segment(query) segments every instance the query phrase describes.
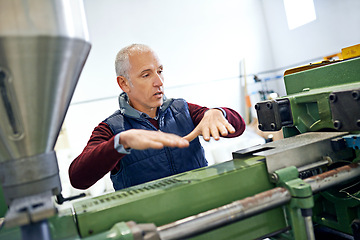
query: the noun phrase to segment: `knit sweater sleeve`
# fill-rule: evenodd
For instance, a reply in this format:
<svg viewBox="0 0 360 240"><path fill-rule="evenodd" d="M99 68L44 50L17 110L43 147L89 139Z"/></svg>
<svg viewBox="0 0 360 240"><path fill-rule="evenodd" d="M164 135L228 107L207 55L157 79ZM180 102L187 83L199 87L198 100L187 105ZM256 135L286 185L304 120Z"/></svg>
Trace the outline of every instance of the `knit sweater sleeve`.
<svg viewBox="0 0 360 240"><path fill-rule="evenodd" d="M126 155L118 152L114 149L114 135L107 124L101 122L94 130L86 146L82 152L78 157L74 159L69 168L69 175L70 181L72 186L79 189L86 189L94 184L105 175L109 172L114 169L120 159Z"/></svg>
<svg viewBox="0 0 360 240"><path fill-rule="evenodd" d="M239 113L232 109L231 108L221 107L221 109L225 111L226 115L226 118L231 125L235 128L235 132L226 136L226 138L230 138L239 136L244 132L246 125L243 119ZM195 126L197 126L202 119L205 113L209 108L190 103L188 103L190 114L191 117Z"/></svg>

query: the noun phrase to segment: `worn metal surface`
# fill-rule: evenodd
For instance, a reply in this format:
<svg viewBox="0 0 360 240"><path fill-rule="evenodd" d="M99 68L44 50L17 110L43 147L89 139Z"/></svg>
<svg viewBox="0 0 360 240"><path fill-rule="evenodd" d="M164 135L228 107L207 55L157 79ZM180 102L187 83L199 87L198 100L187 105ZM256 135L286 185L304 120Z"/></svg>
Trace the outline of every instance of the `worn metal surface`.
<svg viewBox="0 0 360 240"><path fill-rule="evenodd" d="M166 225L157 228L162 240L179 239L188 238L194 235L198 235L199 233L214 229L255 215L265 211L282 205L288 202L291 198L290 194L286 189L278 187L271 190L260 193L242 200L239 200L227 205L201 213Z"/></svg>
<svg viewBox="0 0 360 240"><path fill-rule="evenodd" d="M269 100L260 102L255 105L256 110L259 123L258 128L262 131L277 131L281 130L283 126L293 126L292 113L291 115L290 101L285 98L281 98L283 99Z"/></svg>
<svg viewBox="0 0 360 240"><path fill-rule="evenodd" d="M301 167L322 160L324 156L329 156L335 160L336 158L331 146L331 139L337 137L347 134L343 132L310 132L307 133L265 144L238 151L233 153L234 157L245 158L252 155L255 156L263 156L266 158L266 162L268 173L271 174L276 170L291 166Z"/></svg>
<svg viewBox="0 0 360 240"><path fill-rule="evenodd" d="M334 169L312 177L308 178L304 180L306 183L310 184L313 192L316 193L320 191L324 190L344 182L358 178L360 178L360 163L353 163L348 165Z"/></svg>
<svg viewBox="0 0 360 240"><path fill-rule="evenodd" d="M204 232L215 229L228 224L247 218L276 207L284 205L290 201L292 197L289 191L286 188L278 187L271 190L266 191L244 199L195 215L158 227L158 231L162 240L181 239L192 237ZM360 164L350 164L310 178L305 179L304 182L308 183L314 193L331 188L332 187L360 176ZM305 238L303 239L314 239L313 227L312 223L311 216L305 216L304 228L307 230L302 234L297 235ZM297 218L292 220L303 221L299 214L300 219Z"/></svg>
<svg viewBox="0 0 360 240"><path fill-rule="evenodd" d="M331 110L332 116L332 120L335 128L340 131L360 131L360 89L351 89L353 90L342 91L338 91L332 92L329 96Z"/></svg>

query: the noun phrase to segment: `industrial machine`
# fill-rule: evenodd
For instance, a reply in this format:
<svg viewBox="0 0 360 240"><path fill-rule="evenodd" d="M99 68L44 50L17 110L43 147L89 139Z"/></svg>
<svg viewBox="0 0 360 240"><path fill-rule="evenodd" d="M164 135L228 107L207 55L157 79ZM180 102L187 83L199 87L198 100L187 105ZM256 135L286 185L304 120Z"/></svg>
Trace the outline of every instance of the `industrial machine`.
<svg viewBox="0 0 360 240"><path fill-rule="evenodd" d="M285 138L277 141L234 152L230 161L172 176L96 197L73 202L69 208L57 208L52 196L59 195L61 191L54 145L78 78L90 48L86 32L82 2L77 0L40 0L36 1L0 0L0 178L2 186L0 194L1 220L0 239L64 239L68 240L89 239L251 239L352 239L359 239L360 209L359 123L360 61L358 46L343 50L343 60L320 63L286 71L284 78L288 96L256 104L260 129L264 131L283 129Z"/></svg>
<svg viewBox="0 0 360 240"><path fill-rule="evenodd" d="M1 213L6 212L6 225L11 226L20 226L24 236L32 236L36 239L49 238L47 219L57 213L51 196L61 194L61 187L57 160L54 147L79 76L90 49L82 0L68 1L48 1L44 0L30 1L14 0L16 1L0 0L0 156L0 177L4 199L9 208L2 207Z"/></svg>

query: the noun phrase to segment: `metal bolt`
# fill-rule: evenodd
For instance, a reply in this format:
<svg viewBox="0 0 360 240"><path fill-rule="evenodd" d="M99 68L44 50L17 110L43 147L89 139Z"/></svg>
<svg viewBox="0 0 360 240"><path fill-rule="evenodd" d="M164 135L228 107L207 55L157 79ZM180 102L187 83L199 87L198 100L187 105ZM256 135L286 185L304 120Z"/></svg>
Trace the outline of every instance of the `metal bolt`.
<svg viewBox="0 0 360 240"><path fill-rule="evenodd" d="M258 124L258 128L259 130L263 130L263 125L262 124Z"/></svg>
<svg viewBox="0 0 360 240"><path fill-rule="evenodd" d="M356 122L357 127L359 127L360 129L360 120L359 118Z"/></svg>
<svg viewBox="0 0 360 240"><path fill-rule="evenodd" d="M340 128L341 130L342 125L341 121L337 120L336 119L333 123L334 127L339 130Z"/></svg>
<svg viewBox="0 0 360 240"><path fill-rule="evenodd" d="M327 164L328 166L332 164L333 162L332 158L329 156L322 156L322 160L325 160L329 163Z"/></svg>
<svg viewBox="0 0 360 240"><path fill-rule="evenodd" d="M360 94L359 91L355 90L354 91L353 90L351 94L354 99L354 100L358 100L360 98Z"/></svg>
<svg viewBox="0 0 360 240"><path fill-rule="evenodd" d="M271 102L267 102L266 105L268 109L272 109L272 103Z"/></svg>
<svg viewBox="0 0 360 240"><path fill-rule="evenodd" d="M271 102L267 102L266 105L268 109L272 109L272 103Z"/></svg>
<svg viewBox="0 0 360 240"><path fill-rule="evenodd" d="M271 123L270 126L272 130L275 130L276 128L276 124L275 123Z"/></svg>
<svg viewBox="0 0 360 240"><path fill-rule="evenodd" d="M261 110L260 109L260 106L261 105L257 104L254 106L257 111Z"/></svg>
<svg viewBox="0 0 360 240"><path fill-rule="evenodd" d="M279 181L279 178L277 174L276 173L272 173L274 174L271 174L270 178L271 182L276 183Z"/></svg>
<svg viewBox="0 0 360 240"><path fill-rule="evenodd" d="M336 102L337 98L336 94L332 93L329 95L329 99L331 103L332 103Z"/></svg>

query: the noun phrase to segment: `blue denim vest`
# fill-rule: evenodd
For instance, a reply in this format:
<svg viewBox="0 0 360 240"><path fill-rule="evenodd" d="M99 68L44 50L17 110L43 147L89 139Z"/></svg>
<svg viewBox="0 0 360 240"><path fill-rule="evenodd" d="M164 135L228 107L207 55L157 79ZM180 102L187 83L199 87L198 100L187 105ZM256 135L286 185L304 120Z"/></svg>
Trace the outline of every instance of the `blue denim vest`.
<svg viewBox="0 0 360 240"><path fill-rule="evenodd" d="M204 151L200 143L198 137L190 143L189 148L172 148L166 147L159 150L155 149L139 150L132 149L131 153L122 158L120 162L120 170L116 173L110 175L115 190L125 188L150 181L202 167L207 166L207 162L205 158ZM158 109L158 117L159 129L164 132L171 133L181 136L185 136L195 128L190 115L187 102L182 99L165 99L164 104ZM157 130L146 118L143 113L138 112L129 105L127 101L127 95L123 93L119 96L120 109L104 121L108 125L115 135L116 134L129 129L136 129Z"/></svg>

